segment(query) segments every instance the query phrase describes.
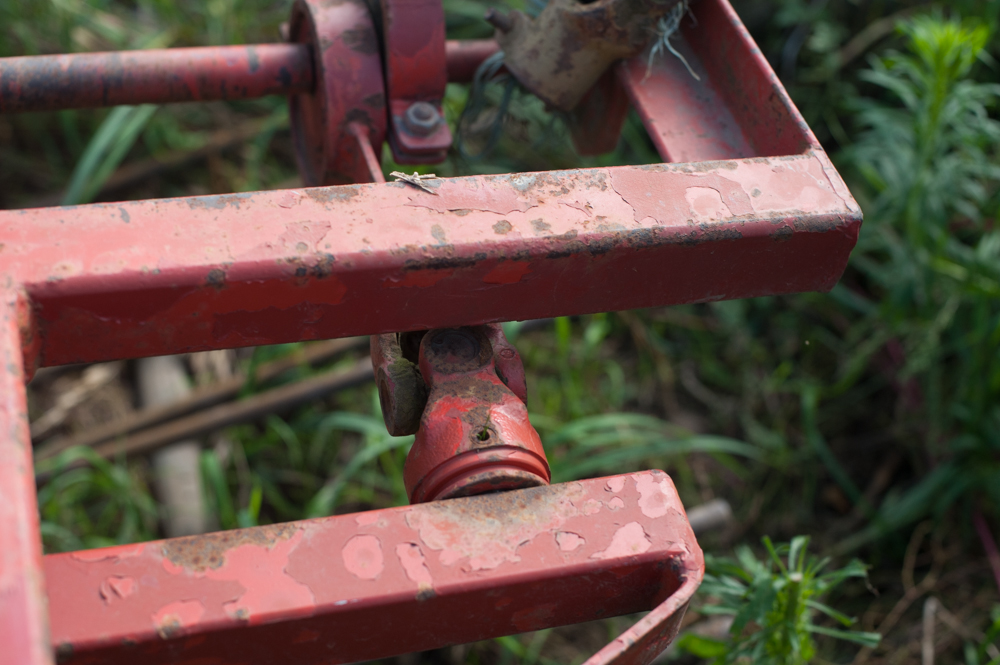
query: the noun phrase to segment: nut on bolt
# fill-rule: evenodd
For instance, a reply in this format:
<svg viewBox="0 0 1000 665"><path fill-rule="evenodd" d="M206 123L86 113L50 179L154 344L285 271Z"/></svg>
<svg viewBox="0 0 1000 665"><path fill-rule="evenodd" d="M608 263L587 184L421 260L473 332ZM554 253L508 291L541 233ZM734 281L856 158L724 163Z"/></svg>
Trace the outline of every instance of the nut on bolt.
<svg viewBox="0 0 1000 665"><path fill-rule="evenodd" d="M443 120L440 113L434 105L428 102L422 101L411 104L407 109L403 118L403 125L407 132L414 135L423 137L429 136L435 132Z"/></svg>

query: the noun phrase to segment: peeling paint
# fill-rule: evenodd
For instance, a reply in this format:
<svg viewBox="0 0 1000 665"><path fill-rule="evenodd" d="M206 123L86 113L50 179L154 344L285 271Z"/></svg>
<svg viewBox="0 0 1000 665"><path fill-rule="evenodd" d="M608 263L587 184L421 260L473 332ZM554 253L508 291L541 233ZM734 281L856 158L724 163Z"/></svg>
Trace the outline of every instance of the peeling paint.
<svg viewBox="0 0 1000 665"><path fill-rule="evenodd" d="M229 552L246 544L268 549L273 548L275 544L290 539L298 530L298 526L281 524L247 529L241 529L173 539L164 541L162 547L163 556L176 567L193 572L204 572L208 570L220 568L224 563Z"/></svg>
<svg viewBox="0 0 1000 665"><path fill-rule="evenodd" d="M582 500L583 490L577 482L550 488L544 487L427 504L419 510L406 513L407 524L419 534L421 542L430 549L437 552L440 563L445 566L452 566L464 560L463 569L473 571L494 569L504 563L516 563L521 560L517 553L518 548L534 540L538 535L556 530L569 518L582 512L576 503Z"/></svg>
<svg viewBox="0 0 1000 665"><path fill-rule="evenodd" d="M170 603L164 606L152 615L151 619L154 627L161 639L168 639L177 636L183 629L196 626L205 612L205 606L198 600L187 600Z"/></svg>
<svg viewBox="0 0 1000 665"><path fill-rule="evenodd" d="M378 537L371 535L357 535L348 540L340 553L346 570L360 579L367 580L377 579L384 569L384 558L381 543Z"/></svg>
<svg viewBox="0 0 1000 665"><path fill-rule="evenodd" d="M635 474L633 478L640 496L638 504L643 514L652 518L657 518L666 515L672 508L671 497L675 495L674 489L670 480L665 475L658 482L654 476Z"/></svg>
<svg viewBox="0 0 1000 665"><path fill-rule="evenodd" d="M689 218L695 214L687 197L687 189L692 188L708 188L718 193L727 213L722 218L716 217L717 222L727 217L750 215L754 212L750 199L740 183L715 173L703 175L653 170L633 170L613 169L611 173L612 187L633 208L635 222L641 222L647 218L652 218L661 224Z"/></svg>
<svg viewBox="0 0 1000 665"><path fill-rule="evenodd" d="M406 205L414 207L423 207L442 213L459 210L473 210L506 215L515 212L524 212L539 205L538 198L531 196L520 197L516 188L495 187L483 178L469 177L470 178L444 179L434 195L422 192L414 193Z"/></svg>
<svg viewBox="0 0 1000 665"><path fill-rule="evenodd" d="M566 552L574 551L585 544L585 539L578 534L573 532L563 531L558 531L555 535L555 539L561 551Z"/></svg>
<svg viewBox="0 0 1000 665"><path fill-rule="evenodd" d="M433 581L422 551L417 543L401 543L396 546L396 554L408 578L418 585L418 596L422 595L424 599L433 593Z"/></svg>
<svg viewBox="0 0 1000 665"><path fill-rule="evenodd" d="M610 545L604 551L593 554L591 558L598 559L605 559L636 555L648 551L652 545L641 524L637 522L630 522L617 530L613 536Z"/></svg>
<svg viewBox="0 0 1000 665"><path fill-rule="evenodd" d="M99 590L100 597L108 604L116 600L124 599L131 595L136 589L136 583L133 578L125 576L108 576L102 583Z"/></svg>
<svg viewBox="0 0 1000 665"><path fill-rule="evenodd" d="M607 505L610 510L618 510L625 507L624 501L621 498L616 496L609 501Z"/></svg>
<svg viewBox="0 0 1000 665"><path fill-rule="evenodd" d="M609 478L606 484L606 489L611 492L616 493L621 492L624 488L626 480L625 476L618 476Z"/></svg>

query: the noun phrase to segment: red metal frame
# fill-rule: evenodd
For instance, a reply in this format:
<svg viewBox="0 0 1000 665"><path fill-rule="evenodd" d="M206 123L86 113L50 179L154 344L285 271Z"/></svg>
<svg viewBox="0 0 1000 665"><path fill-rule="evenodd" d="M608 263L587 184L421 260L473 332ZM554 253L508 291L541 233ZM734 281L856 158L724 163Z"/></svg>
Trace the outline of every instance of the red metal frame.
<svg viewBox="0 0 1000 665"><path fill-rule="evenodd" d="M669 477L656 471L264 527L44 557L48 583L52 638L61 662L74 663L349 663L651 609L664 604L678 620L702 577L702 555ZM587 662L593 665L624 657L639 657L655 638L640 629L626 641L609 646Z"/></svg>
<svg viewBox="0 0 1000 665"><path fill-rule="evenodd" d="M686 27L676 45L703 79L695 83L681 63L668 56L658 60L646 81L644 58L622 64L602 88L612 109L625 89L664 159L678 164L430 180L431 194L401 182L0 212L0 272L4 297L0 345L6 370L0 373L0 488L0 645L0 661L38 665L51 662L30 445L22 380L40 366L305 340L828 289L838 280L861 227L861 211L726 0L702 0L693 7L699 25ZM120 549L113 560L87 562L88 553L45 557L55 643L82 638L60 637L93 617L81 604L75 620L59 594L100 567L129 563L179 545L168 543ZM643 662L676 628L679 591L605 651L598 662ZM193 611L184 598L173 599L181 638L147 645L162 654L215 641L199 627L185 634ZM285 550L252 544L288 532L302 548L321 526L263 528L238 536L265 559ZM91 578L86 607L106 613L130 594L127 582ZM348 127L373 178L373 151L356 125ZM309 623L301 606L286 604L269 618ZM486 603L448 606L457 617L496 610ZM394 603L389 578L373 581L375 598ZM364 522L368 517L335 518L338 530L355 519L357 534L376 527ZM241 624L238 617L211 614L219 628ZM565 560L538 554L553 573ZM472 50L462 52L462 72L468 72ZM270 623L255 634L286 630ZM410 589L406 606L419 608ZM545 624L532 619L515 630ZM639 657L634 646L653 645ZM442 643L472 634L444 636ZM390 528L386 538L404 537Z"/></svg>

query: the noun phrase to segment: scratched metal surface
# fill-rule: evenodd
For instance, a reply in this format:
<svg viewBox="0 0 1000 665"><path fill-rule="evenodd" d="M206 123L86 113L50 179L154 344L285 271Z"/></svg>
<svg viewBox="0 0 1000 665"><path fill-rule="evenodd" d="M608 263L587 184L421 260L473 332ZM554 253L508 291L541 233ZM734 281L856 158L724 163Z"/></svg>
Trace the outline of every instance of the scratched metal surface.
<svg viewBox="0 0 1000 665"><path fill-rule="evenodd" d="M44 563L49 592L52 640L61 662L74 663L347 663L645 610L671 599L671 614L682 608L702 578L703 558L669 477L657 470L641 473L188 538L46 556ZM642 641L628 635L620 648Z"/></svg>

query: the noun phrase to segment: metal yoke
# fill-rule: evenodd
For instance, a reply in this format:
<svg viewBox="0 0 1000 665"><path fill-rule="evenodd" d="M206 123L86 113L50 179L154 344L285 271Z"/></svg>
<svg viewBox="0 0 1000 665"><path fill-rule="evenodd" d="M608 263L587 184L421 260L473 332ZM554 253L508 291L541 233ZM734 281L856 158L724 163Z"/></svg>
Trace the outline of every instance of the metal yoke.
<svg viewBox="0 0 1000 665"><path fill-rule="evenodd" d="M828 289L839 279L861 226L861 210L726 0L700 0L674 42L699 80L679 60L636 57L614 64L572 109L569 124L581 153L612 149L630 103L636 110L665 164L426 180L427 191L382 180L379 156L383 140L414 159L442 158L447 126L437 121L444 78L465 82L497 44L444 42L439 4L386 0L380 21L359 1L296 0L288 44L0 59L0 112L290 94L293 136L306 189L0 212L0 432L0 640L0 663L46 665L56 652L66 662L223 662L227 660L345 662L656 608L588 663L647 663L671 640L702 573L701 555L669 479L659 471L547 487L549 466L524 408L526 395L520 359L493 322ZM418 433L405 473L411 507L129 546L42 557L23 384L37 367L346 336L369 333L386 424L393 434ZM420 6L429 11L408 39L399 29ZM579 11L600 13L614 2L601 0ZM462 497L491 488L508 492Z"/></svg>

